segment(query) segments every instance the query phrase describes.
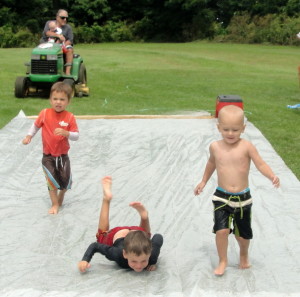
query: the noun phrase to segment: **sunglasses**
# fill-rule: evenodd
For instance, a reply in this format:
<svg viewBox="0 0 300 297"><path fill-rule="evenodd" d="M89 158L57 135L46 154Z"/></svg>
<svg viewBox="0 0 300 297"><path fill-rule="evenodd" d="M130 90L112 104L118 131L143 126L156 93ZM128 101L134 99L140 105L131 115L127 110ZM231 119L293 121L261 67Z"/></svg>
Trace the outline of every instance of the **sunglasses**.
<svg viewBox="0 0 300 297"><path fill-rule="evenodd" d="M65 16L58 16L63 20L67 19L66 20L69 18Z"/></svg>

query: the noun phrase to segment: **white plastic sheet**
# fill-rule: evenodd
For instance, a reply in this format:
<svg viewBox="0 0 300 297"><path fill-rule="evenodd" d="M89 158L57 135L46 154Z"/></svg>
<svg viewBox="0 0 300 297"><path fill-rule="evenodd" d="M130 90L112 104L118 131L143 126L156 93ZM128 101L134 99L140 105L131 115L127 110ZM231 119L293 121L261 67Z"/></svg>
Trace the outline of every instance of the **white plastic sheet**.
<svg viewBox="0 0 300 297"><path fill-rule="evenodd" d="M29 146L25 146L20 143L33 121L21 113L0 131L0 177L1 183L0 218L0 297L19 296L41 297L107 296L111 297L140 296L194 297L227 296L300 296L299 267L300 244L299 219L300 208L299 203L300 183L262 135L252 124L248 122L244 136L255 144L263 157L280 177L282 185L279 190L274 189L269 181L251 166L250 185L253 198L253 225L254 237L250 246L251 270L238 270L239 249L232 235L229 241L229 264L224 277L215 277L212 272L218 261L213 234L211 232L213 222L211 196L216 186L215 174L200 197L193 196L193 189L201 178L208 155L208 146L214 140L220 138L213 119L174 119L78 120L80 139L71 143L70 157L73 176L73 188L66 194L65 203L57 216L47 214L50 203L41 166L42 148L40 131ZM157 271L137 273L120 268L100 255L94 255L91 269L85 274L79 274L77 264L89 244L95 240L102 193L100 179L105 175L112 175L114 197L111 206L111 227L123 224L138 224L138 214L127 205L132 201L142 201L149 210L153 233L161 233L165 240L162 248Z"/></svg>

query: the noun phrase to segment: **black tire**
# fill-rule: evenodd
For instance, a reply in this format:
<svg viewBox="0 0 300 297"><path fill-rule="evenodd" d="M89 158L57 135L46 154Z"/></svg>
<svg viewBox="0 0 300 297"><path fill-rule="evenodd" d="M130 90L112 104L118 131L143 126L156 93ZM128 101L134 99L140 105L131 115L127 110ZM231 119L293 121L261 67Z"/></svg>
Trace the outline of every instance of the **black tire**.
<svg viewBox="0 0 300 297"><path fill-rule="evenodd" d="M27 77L17 77L15 83L15 97L20 98L24 98L28 96L29 92L29 81Z"/></svg>
<svg viewBox="0 0 300 297"><path fill-rule="evenodd" d="M71 97L74 97L75 95L75 83L73 79L65 79L62 81L66 84L70 85L72 89L72 93Z"/></svg>
<svg viewBox="0 0 300 297"><path fill-rule="evenodd" d="M87 82L87 79L86 68L84 64L82 62L80 65L78 79L78 83L81 84L85 84L86 86Z"/></svg>

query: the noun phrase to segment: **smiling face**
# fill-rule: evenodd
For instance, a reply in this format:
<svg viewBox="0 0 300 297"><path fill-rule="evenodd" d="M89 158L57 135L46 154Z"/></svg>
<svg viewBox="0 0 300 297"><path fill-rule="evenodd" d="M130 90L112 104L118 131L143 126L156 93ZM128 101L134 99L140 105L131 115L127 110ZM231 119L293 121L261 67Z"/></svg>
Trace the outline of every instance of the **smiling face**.
<svg viewBox="0 0 300 297"><path fill-rule="evenodd" d="M53 109L57 112L60 112L64 111L69 103L69 100L67 94L64 92L53 91L50 97L50 104Z"/></svg>
<svg viewBox="0 0 300 297"><path fill-rule="evenodd" d="M62 26L66 25L68 17L68 12L64 10L59 10L57 13L56 17L56 21L59 27L64 27Z"/></svg>
<svg viewBox="0 0 300 297"><path fill-rule="evenodd" d="M133 269L136 272L140 272L144 270L148 265L150 256L150 254L148 255L144 254L144 253L139 256L133 253L126 253L123 249L123 255L125 259L127 259L129 267Z"/></svg>
<svg viewBox="0 0 300 297"><path fill-rule="evenodd" d="M224 140L227 144L233 144L239 141L241 134L244 132L245 128L244 119L244 115L243 110L239 107L231 105L229 105L222 108L219 113L218 123L217 127L222 136Z"/></svg>

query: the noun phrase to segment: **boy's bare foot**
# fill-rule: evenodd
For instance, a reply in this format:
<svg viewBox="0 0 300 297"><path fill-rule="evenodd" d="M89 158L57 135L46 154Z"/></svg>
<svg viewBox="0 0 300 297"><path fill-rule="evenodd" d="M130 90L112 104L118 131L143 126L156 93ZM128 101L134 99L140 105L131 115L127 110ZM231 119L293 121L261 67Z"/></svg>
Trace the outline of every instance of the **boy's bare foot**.
<svg viewBox="0 0 300 297"><path fill-rule="evenodd" d="M112 187L112 180L111 176L104 176L106 177L102 178L103 195L103 199L106 200L110 201L112 198L111 185Z"/></svg>
<svg viewBox="0 0 300 297"><path fill-rule="evenodd" d="M141 219L145 220L148 219L148 212L144 206L141 202L132 202L128 205L136 209L140 215Z"/></svg>
<svg viewBox="0 0 300 297"><path fill-rule="evenodd" d="M217 276L222 276L224 273L227 266L227 262L223 261L221 261L216 269L214 270L214 274Z"/></svg>
<svg viewBox="0 0 300 297"><path fill-rule="evenodd" d="M239 268L242 269L247 269L251 267L251 264L249 262L248 257L240 257L240 261Z"/></svg>
<svg viewBox="0 0 300 297"><path fill-rule="evenodd" d="M57 205L53 205L48 211L49 214L58 214L59 208L59 206Z"/></svg>

